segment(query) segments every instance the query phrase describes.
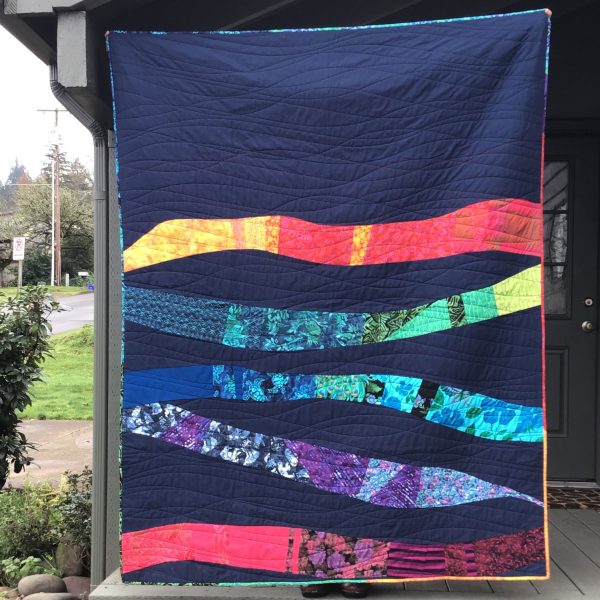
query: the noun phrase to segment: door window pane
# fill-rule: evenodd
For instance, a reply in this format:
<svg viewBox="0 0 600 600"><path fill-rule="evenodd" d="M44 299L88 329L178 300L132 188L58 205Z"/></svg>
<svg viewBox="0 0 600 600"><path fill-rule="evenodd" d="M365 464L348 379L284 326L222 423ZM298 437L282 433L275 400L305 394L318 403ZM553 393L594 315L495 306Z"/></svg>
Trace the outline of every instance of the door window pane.
<svg viewBox="0 0 600 600"><path fill-rule="evenodd" d="M558 263L565 264L567 257L568 218L566 213L544 213L544 240L545 262L550 263Z"/></svg>
<svg viewBox="0 0 600 600"><path fill-rule="evenodd" d="M565 314L567 309L568 241L568 217L569 173L569 163L565 161L547 161L544 166L544 249L545 271L544 275L545 289L545 308L546 314L554 315Z"/></svg>
<svg viewBox="0 0 600 600"><path fill-rule="evenodd" d="M567 312L566 293L566 270L564 266L545 266L544 271L544 303L545 313L550 315L555 314L564 314Z"/></svg>

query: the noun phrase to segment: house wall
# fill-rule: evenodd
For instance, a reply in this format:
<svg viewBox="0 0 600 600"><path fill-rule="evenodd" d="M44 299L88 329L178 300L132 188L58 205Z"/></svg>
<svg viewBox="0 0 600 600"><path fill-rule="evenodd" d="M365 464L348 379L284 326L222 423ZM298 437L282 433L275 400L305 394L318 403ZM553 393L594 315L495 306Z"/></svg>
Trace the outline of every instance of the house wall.
<svg viewBox="0 0 600 600"><path fill-rule="evenodd" d="M553 21L551 35L547 116L549 120L558 119L600 119L600 35L598 29L600 22L600 2L595 3Z"/></svg>

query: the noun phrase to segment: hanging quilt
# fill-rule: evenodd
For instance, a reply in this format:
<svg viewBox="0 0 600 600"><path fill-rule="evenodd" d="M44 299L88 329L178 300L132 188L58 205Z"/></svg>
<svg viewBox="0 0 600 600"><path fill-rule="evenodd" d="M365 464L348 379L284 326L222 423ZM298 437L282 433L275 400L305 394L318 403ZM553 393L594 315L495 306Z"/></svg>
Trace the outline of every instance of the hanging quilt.
<svg viewBox="0 0 600 600"><path fill-rule="evenodd" d="M546 578L548 571L545 500L545 470L541 175L549 19L543 10L497 16L366 27L268 31L184 33L114 31L108 37L114 99L123 254L122 577L130 583L231 584L498 578Z"/></svg>

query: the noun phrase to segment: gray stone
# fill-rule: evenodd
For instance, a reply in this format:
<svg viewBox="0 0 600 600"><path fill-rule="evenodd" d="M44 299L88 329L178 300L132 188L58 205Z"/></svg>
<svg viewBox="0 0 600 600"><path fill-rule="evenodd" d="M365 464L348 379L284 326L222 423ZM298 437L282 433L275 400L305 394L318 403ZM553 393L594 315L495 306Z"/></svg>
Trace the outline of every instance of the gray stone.
<svg viewBox="0 0 600 600"><path fill-rule="evenodd" d="M25 576L19 582L17 588L19 592L22 596L26 596L38 593L38 592L59 593L67 591L66 585L61 578L54 575L44 574Z"/></svg>
<svg viewBox="0 0 600 600"><path fill-rule="evenodd" d="M82 576L85 571L85 566L83 562L83 558L84 554L81 548L76 544L71 543L68 541L63 541L58 544L56 551L56 562L57 566L62 572L64 577L71 576Z"/></svg>
<svg viewBox="0 0 600 600"><path fill-rule="evenodd" d="M78 597L70 593L65 592L59 593L49 593L39 592L24 597L23 600L79 600Z"/></svg>
<svg viewBox="0 0 600 600"><path fill-rule="evenodd" d="M73 576L69 576L62 578L65 584L68 592L81 599L85 600L89 597L91 581L89 577Z"/></svg>

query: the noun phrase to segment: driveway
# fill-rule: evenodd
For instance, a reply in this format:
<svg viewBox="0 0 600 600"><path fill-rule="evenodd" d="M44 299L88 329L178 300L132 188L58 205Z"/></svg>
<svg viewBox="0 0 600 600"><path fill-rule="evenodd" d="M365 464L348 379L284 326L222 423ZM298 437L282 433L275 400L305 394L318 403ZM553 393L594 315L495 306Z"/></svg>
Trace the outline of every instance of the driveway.
<svg viewBox="0 0 600 600"><path fill-rule="evenodd" d="M33 482L49 481L58 484L64 471L81 472L84 466L92 466L92 420L25 420L20 426L20 430L26 435L27 440L36 444L38 448L30 453L35 462L18 475L11 472L7 482L14 487L21 487L26 480Z"/></svg>
<svg viewBox="0 0 600 600"><path fill-rule="evenodd" d="M94 293L85 293L72 296L58 296L57 298L61 305L65 310L52 314L50 318L52 325L54 334L62 333L71 330L80 328L84 325L93 323L94 303Z"/></svg>

